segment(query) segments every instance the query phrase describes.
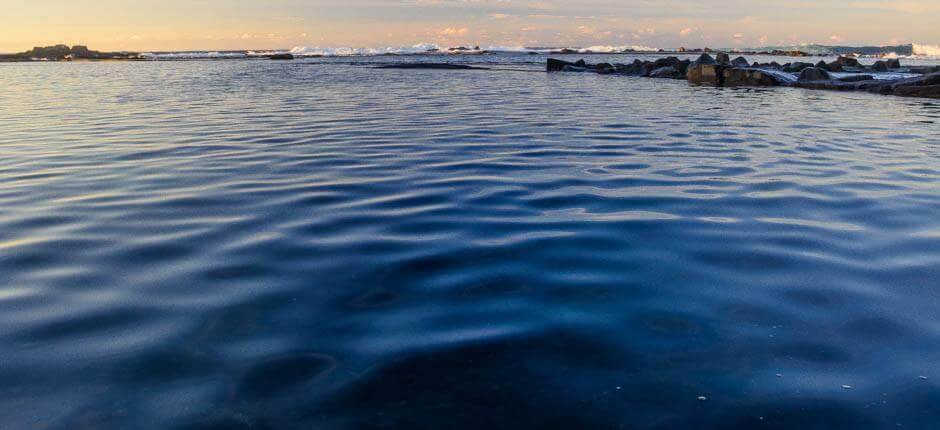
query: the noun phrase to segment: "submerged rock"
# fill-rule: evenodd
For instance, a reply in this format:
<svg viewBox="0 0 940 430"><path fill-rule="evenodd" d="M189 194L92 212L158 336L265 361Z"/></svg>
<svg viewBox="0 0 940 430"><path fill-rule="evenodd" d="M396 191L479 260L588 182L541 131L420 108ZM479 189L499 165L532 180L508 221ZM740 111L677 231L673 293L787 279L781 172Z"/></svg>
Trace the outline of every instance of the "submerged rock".
<svg viewBox="0 0 940 430"><path fill-rule="evenodd" d="M295 59L294 55L293 55L289 53L281 53L277 54L274 54L269 56L268 58L272 60L293 60Z"/></svg>
<svg viewBox="0 0 940 430"><path fill-rule="evenodd" d="M389 64L377 66L376 68L383 69L430 69L453 70L490 70L487 68L477 67L464 65L444 63L399 63L395 64Z"/></svg>

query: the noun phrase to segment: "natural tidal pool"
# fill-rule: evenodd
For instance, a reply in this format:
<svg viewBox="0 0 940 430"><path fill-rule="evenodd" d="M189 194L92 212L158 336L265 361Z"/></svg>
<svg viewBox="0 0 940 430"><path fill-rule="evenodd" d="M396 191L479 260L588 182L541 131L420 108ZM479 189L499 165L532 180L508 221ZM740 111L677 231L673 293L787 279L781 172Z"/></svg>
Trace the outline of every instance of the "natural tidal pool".
<svg viewBox="0 0 940 430"><path fill-rule="evenodd" d="M725 89L690 87L686 82L597 75L543 73L545 57L516 55L451 58L501 71L379 70L362 63L400 61L394 58L29 64L0 65L0 285L0 429L283 429L674 428L929 429L940 427L940 109L938 101L795 89Z"/></svg>

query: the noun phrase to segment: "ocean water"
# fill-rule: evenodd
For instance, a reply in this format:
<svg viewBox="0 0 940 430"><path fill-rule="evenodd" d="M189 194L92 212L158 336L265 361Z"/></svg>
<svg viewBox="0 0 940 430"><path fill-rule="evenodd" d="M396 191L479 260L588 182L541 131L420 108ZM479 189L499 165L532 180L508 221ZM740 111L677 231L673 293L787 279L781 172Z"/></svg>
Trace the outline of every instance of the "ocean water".
<svg viewBox="0 0 940 430"><path fill-rule="evenodd" d="M0 70L0 288L0 425L1 429L246 429L799 428L934 429L940 424L940 106L937 101L794 89L721 89L692 87L681 81L540 72L544 56L446 58L493 65L493 71L379 70L369 65L399 58L18 64L0 65Z"/></svg>

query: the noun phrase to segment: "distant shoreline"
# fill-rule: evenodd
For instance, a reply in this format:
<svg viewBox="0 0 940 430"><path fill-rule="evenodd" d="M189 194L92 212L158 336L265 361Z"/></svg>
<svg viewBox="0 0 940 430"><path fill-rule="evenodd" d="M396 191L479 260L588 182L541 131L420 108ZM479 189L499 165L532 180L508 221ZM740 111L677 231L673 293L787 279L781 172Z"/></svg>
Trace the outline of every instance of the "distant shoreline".
<svg viewBox="0 0 940 430"><path fill-rule="evenodd" d="M199 60L235 60L258 59L289 60L300 58L365 57L462 56L495 55L695 55L724 52L736 55L783 57L816 57L849 56L875 58L885 58L914 55L914 45L879 47L827 47L819 45L806 46L807 50L759 48L722 50L708 48L643 50L630 48L619 50L610 47L574 48L554 48L484 49L477 47L434 48L421 51L373 52L369 50L349 50L342 54L297 53L297 49L261 51L247 50L203 51L122 52L103 52L91 50L84 46L55 45L44 47L37 47L25 52L12 54L0 54L0 63L21 62L128 61L176 61ZM610 48L601 51L593 48ZM820 52L827 49L834 52Z"/></svg>

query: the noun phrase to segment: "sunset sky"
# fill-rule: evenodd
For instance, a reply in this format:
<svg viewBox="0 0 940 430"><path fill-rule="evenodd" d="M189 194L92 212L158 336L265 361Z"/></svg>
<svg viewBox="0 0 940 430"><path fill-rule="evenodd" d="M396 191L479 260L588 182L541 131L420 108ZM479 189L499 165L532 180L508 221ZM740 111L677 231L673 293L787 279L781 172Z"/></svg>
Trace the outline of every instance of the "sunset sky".
<svg viewBox="0 0 940 430"><path fill-rule="evenodd" d="M86 44L101 50L197 50L290 48L296 46L342 47L407 46L419 43L434 43L443 46L470 45L491 46L591 46L595 45L669 47L744 47L803 43L848 44L940 43L940 0L834 0L818 1L710 0L443 0L0 0L0 52L20 52L33 46L59 43Z"/></svg>

